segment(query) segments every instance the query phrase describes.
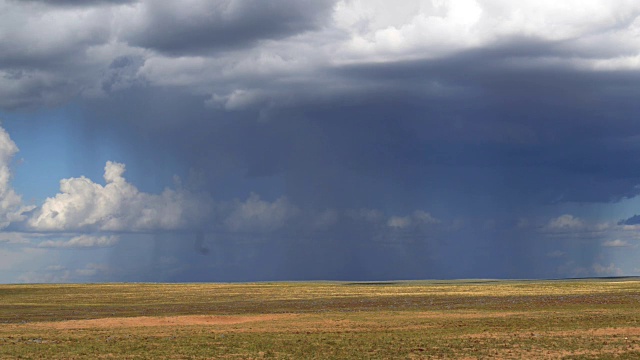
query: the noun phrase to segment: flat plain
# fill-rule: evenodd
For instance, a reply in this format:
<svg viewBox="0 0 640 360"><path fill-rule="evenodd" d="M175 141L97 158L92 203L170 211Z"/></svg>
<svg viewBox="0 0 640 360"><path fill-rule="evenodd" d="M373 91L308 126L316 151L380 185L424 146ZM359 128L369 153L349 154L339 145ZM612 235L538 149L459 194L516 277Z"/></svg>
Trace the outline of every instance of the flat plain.
<svg viewBox="0 0 640 360"><path fill-rule="evenodd" d="M640 359L640 280L618 279L543 281L428 281L349 283L344 282L209 284L116 284L0 285L0 359L255 359L266 358L289 359L530 359L534 358L567 359Z"/></svg>

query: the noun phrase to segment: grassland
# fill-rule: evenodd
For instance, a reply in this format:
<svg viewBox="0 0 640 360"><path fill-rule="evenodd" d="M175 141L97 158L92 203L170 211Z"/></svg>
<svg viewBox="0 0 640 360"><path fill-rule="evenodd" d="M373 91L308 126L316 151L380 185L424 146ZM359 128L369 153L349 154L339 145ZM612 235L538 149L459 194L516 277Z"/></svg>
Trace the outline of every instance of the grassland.
<svg viewBox="0 0 640 360"><path fill-rule="evenodd" d="M560 281L341 283L179 284L11 285L0 285L0 359L219 359L279 358L286 359L360 359L499 358L510 359L539 358L594 359L609 358L640 359L640 281L629 280Z"/></svg>

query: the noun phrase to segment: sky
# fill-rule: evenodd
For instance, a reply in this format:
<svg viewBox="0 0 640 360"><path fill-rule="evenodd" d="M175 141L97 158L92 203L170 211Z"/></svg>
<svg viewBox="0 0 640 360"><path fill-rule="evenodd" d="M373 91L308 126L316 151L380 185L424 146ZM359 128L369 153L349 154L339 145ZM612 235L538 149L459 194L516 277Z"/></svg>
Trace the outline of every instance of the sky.
<svg viewBox="0 0 640 360"><path fill-rule="evenodd" d="M376 280L480 278L551 278L640 275L640 68L640 2L631 0L396 0L194 0L172 1L132 0L0 0L0 283L267 281L282 280Z"/></svg>

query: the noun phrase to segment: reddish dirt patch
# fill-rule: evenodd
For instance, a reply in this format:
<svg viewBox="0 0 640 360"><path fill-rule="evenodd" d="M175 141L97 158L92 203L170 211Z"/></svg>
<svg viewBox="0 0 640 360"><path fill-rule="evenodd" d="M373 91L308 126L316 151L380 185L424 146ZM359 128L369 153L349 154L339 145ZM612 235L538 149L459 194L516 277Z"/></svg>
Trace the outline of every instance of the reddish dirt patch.
<svg viewBox="0 0 640 360"><path fill-rule="evenodd" d="M640 336L640 327L622 327L618 328L603 328L582 330L564 331L556 331L552 332L553 335L566 336L573 336L585 334L585 335L600 336Z"/></svg>
<svg viewBox="0 0 640 360"><path fill-rule="evenodd" d="M16 327L25 327L47 329L78 329L101 328L120 328L143 327L179 326L202 325L230 325L254 322L267 322L286 318L290 318L297 315L291 314L270 314L268 315L242 316L209 316L205 315L189 316L153 317L103 318L105 319L74 320L55 322L40 322L23 325L16 325Z"/></svg>
<svg viewBox="0 0 640 360"><path fill-rule="evenodd" d="M471 319L494 318L499 318L515 316L532 316L532 312L417 312L412 316L415 318L439 319L450 318Z"/></svg>

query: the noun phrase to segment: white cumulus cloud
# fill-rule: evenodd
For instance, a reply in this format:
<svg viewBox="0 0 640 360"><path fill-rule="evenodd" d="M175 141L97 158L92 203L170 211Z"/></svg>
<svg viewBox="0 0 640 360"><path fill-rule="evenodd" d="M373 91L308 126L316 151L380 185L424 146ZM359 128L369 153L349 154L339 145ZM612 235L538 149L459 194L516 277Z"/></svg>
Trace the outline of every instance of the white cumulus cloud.
<svg viewBox="0 0 640 360"><path fill-rule="evenodd" d="M431 214L421 210L416 210L410 215L402 217L398 216L391 216L387 222L387 225L392 228L400 230L405 229L412 227L416 227L428 225L432 225L439 224L441 221L432 216Z"/></svg>
<svg viewBox="0 0 640 360"><path fill-rule="evenodd" d="M42 206L27 222L32 229L39 231L138 231L175 230L197 225L209 215L211 202L208 196L194 193L182 188L174 189L166 188L161 194L152 194L141 192L123 177L125 170L124 164L109 161L106 165L104 175L105 185L98 184L85 177L62 179L60 183L60 192L55 197L47 198Z"/></svg>
<svg viewBox="0 0 640 360"><path fill-rule="evenodd" d="M583 230L586 228L587 224L581 219L569 214L565 214L555 218L551 219L547 224L546 229L550 231L572 231Z"/></svg>
<svg viewBox="0 0 640 360"><path fill-rule="evenodd" d="M592 265L592 269L593 273L597 276L620 276L624 275L624 272L614 264L612 263L607 266L599 264L600 263L596 263Z"/></svg>
<svg viewBox="0 0 640 360"><path fill-rule="evenodd" d="M10 182L12 175L10 167L10 162L14 155L18 152L18 148L4 129L0 127L0 229L5 228L12 222L22 221L26 218L24 213L33 209L33 206L23 206L21 196L16 193L11 186Z"/></svg>
<svg viewBox="0 0 640 360"><path fill-rule="evenodd" d="M285 226L287 221L299 213L299 209L292 204L285 198L281 198L273 202L262 200L257 194L251 194L249 198L244 202L235 202L232 206L232 210L224 221L227 228L232 231L246 232L263 232L274 231Z"/></svg>
<svg viewBox="0 0 640 360"><path fill-rule="evenodd" d="M625 240L615 239L616 240L612 240L603 242L602 246L607 247L627 247L631 246L631 244Z"/></svg>

